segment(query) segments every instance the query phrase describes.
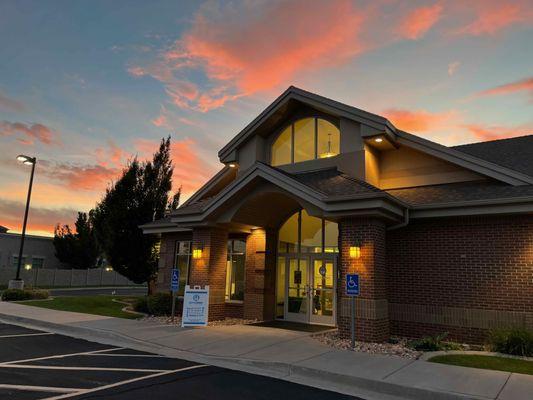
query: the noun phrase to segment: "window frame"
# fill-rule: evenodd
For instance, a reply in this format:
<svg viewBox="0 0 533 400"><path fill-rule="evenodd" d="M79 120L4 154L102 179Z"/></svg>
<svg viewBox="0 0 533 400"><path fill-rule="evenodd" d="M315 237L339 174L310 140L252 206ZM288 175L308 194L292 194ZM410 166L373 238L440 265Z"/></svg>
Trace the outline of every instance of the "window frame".
<svg viewBox="0 0 533 400"><path fill-rule="evenodd" d="M303 163L313 161L324 159L318 156L318 120L321 119L330 123L337 128L339 135L339 153L332 157L338 156L341 152L340 146L341 138L340 122L328 116L318 115L303 115L292 119L286 124L281 127L272 138L268 147L268 158L271 166L273 166L273 147L277 140L284 132L287 128L291 127L291 136L290 163L275 165L276 167ZM314 119L314 158L307 160L295 162L294 158L295 130L295 125L298 121L310 118Z"/></svg>
<svg viewBox="0 0 533 400"><path fill-rule="evenodd" d="M240 238L232 238L227 240L227 245L228 251L227 251L226 274L225 297L225 303L231 303L240 304L244 303L244 289L243 291L243 300L235 299L231 299L231 286L232 279L233 269L228 267L233 266L233 256L236 255L243 256L243 285L245 289L246 282L246 239ZM239 252L233 251L235 241L239 241L243 242L245 247L243 252ZM229 282L230 287L228 290L228 282ZM228 250L231 249L231 251Z"/></svg>

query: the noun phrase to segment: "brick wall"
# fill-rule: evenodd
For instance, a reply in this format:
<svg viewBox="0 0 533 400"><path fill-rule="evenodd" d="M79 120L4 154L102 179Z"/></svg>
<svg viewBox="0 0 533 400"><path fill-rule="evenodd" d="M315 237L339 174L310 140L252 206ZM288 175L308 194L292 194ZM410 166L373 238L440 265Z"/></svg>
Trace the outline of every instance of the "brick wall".
<svg viewBox="0 0 533 400"><path fill-rule="evenodd" d="M192 236L192 232L186 232L182 233L166 233L161 236L160 255L157 278L156 279L156 292L170 292L170 280L171 270L173 267L175 262L176 244L177 241L184 241L191 240Z"/></svg>
<svg viewBox="0 0 533 400"><path fill-rule="evenodd" d="M386 301L387 295L386 255L385 246L385 224L377 219L346 218L341 221L339 225L340 259L339 267L341 274L341 280L338 286L338 314L337 321L340 333L345 337L350 335L350 313L342 310L349 310L349 306L343 306L350 300L345 295L345 277L347 273L358 273L360 277L360 291L358 311L356 315L356 339L367 341L382 341L388 339L389 329L387 308L379 305ZM358 243L361 247L361 258L350 258L348 249ZM362 306L369 309L361 309Z"/></svg>
<svg viewBox="0 0 533 400"><path fill-rule="evenodd" d="M388 295L391 313L391 332L397 335L418 336L448 331L453 338L473 342L483 342L489 328L508 325L528 326L533 329L533 216L470 217L413 221L405 228L387 232Z"/></svg>
<svg viewBox="0 0 533 400"><path fill-rule="evenodd" d="M246 240L245 273L244 315L245 319L263 319L264 303L265 273L265 263L266 233L264 229L254 229Z"/></svg>

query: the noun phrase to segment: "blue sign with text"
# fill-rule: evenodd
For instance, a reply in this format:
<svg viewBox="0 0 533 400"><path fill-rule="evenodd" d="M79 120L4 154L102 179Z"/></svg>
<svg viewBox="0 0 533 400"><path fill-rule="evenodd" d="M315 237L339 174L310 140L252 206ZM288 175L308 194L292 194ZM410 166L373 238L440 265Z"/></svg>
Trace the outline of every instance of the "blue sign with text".
<svg viewBox="0 0 533 400"><path fill-rule="evenodd" d="M180 274L178 269L173 269L171 273L171 291L178 291L179 289L179 276Z"/></svg>
<svg viewBox="0 0 533 400"><path fill-rule="evenodd" d="M347 274L346 277L346 295L349 296L358 296L360 293L359 279L359 275L357 274Z"/></svg>

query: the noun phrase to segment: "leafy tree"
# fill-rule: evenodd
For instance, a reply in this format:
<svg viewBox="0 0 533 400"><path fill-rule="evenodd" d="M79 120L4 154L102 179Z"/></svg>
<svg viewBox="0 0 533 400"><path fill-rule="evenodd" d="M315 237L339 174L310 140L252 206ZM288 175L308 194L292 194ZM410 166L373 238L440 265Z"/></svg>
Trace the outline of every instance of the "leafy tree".
<svg viewBox="0 0 533 400"><path fill-rule="evenodd" d="M68 224L61 226L58 224L55 228L53 241L57 258L68 267L76 269L80 269L95 268L99 254L99 250L91 220L91 214L79 212L75 225L75 230L74 234Z"/></svg>
<svg viewBox="0 0 533 400"><path fill-rule="evenodd" d="M139 226L146 223L163 217L168 201L168 194L171 188L171 181L173 169L170 157L170 137L162 140L159 149L154 155L152 161L141 163L136 158L131 161L120 177L106 192L104 197L95 209L92 218L98 240L110 264L116 271L137 283L151 282L157 271L158 259L159 255L157 249L159 240L153 235L144 235Z"/></svg>
<svg viewBox="0 0 533 400"><path fill-rule="evenodd" d="M182 188L182 186L180 186L174 195L173 195L171 200L169 200L167 208L170 211L176 210L179 206L180 204L180 200Z"/></svg>

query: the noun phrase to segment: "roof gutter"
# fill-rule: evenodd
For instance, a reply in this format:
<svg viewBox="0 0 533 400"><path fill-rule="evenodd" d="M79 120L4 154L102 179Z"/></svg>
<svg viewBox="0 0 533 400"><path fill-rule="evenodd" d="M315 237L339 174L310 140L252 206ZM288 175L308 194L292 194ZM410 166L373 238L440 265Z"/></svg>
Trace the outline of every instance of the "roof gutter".
<svg viewBox="0 0 533 400"><path fill-rule="evenodd" d="M388 231L399 229L404 227L408 225L410 220L409 208L405 208L404 213L404 221L398 224L388 227L387 228Z"/></svg>

